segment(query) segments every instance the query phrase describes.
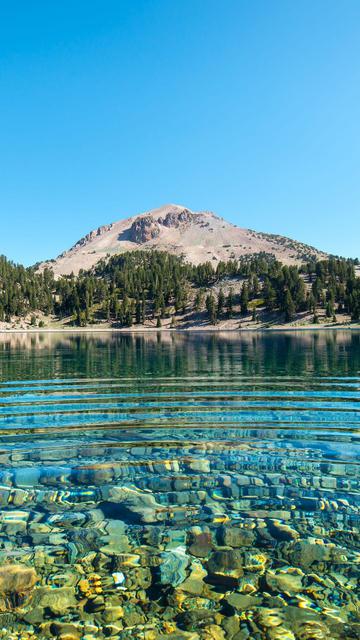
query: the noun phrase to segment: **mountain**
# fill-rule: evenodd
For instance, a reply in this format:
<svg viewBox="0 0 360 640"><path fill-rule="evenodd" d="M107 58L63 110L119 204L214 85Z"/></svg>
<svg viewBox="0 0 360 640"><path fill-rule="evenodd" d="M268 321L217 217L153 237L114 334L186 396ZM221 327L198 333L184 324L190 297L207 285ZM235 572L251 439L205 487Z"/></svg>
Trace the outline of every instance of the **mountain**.
<svg viewBox="0 0 360 640"><path fill-rule="evenodd" d="M52 267L55 275L77 273L82 269L88 270L108 254L113 255L136 249L157 249L184 256L185 260L194 264L210 261L216 264L220 259L224 261L246 255L265 253L274 255L278 260L286 264L298 264L309 258L324 259L327 255L313 247L279 235L263 233L238 227L211 212L206 211L194 212L184 206L169 204L135 216L102 226L83 237L72 247L53 260L42 263L39 268Z"/></svg>

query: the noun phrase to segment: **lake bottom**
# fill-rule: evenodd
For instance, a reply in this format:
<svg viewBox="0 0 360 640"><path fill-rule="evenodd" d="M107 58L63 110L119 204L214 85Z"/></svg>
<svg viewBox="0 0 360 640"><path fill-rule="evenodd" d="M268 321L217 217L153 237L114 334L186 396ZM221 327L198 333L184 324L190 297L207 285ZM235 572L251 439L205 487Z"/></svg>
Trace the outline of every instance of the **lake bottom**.
<svg viewBox="0 0 360 640"><path fill-rule="evenodd" d="M0 491L0 637L9 640L55 638L62 640L90 640L112 638L235 640L310 640L360 638L358 581L360 572L358 467L354 460L337 461L322 444L290 440L279 431L277 440L265 429L207 429L167 430L143 429L116 430L85 432L67 442L28 436L29 445L1 452Z"/></svg>

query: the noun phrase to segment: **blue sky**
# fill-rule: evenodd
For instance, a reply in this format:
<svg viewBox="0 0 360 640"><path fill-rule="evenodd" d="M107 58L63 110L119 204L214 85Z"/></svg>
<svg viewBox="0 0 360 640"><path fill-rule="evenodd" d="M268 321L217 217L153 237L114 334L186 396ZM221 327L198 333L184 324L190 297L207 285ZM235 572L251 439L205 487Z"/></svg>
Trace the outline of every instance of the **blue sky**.
<svg viewBox="0 0 360 640"><path fill-rule="evenodd" d="M360 1L306 0L70 0L0 2L0 253L27 264L56 255L94 227L173 201L195 209L210 209L241 226L287 235L340 255L358 256L360 231Z"/></svg>

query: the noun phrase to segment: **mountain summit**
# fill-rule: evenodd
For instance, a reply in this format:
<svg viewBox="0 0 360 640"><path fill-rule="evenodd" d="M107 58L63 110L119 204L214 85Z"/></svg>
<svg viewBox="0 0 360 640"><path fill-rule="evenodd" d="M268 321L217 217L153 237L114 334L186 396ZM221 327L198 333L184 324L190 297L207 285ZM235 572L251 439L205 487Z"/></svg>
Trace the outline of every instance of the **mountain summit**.
<svg viewBox="0 0 360 640"><path fill-rule="evenodd" d="M262 252L273 255L280 261L287 264L298 264L312 257L316 259L326 258L326 254L310 246L279 235L257 232L239 227L208 211L194 212L184 206L173 204L169 204L126 219L102 226L83 237L72 247L53 260L42 263L41 268L46 266L51 267L56 275L78 273L80 269L89 269L108 254L112 255L136 249L157 249L184 256L185 260L195 264L208 261L215 263L221 260L237 259L241 256L255 254Z"/></svg>

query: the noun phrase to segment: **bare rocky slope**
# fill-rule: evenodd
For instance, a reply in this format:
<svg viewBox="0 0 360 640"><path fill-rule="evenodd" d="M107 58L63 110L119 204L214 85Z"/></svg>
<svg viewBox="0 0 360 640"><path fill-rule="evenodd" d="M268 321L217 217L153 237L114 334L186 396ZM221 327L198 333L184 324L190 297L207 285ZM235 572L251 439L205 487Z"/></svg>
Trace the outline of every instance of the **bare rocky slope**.
<svg viewBox="0 0 360 640"><path fill-rule="evenodd" d="M312 257L319 259L325 258L326 254L310 246L279 235L262 233L238 227L208 211L194 212L183 206L170 204L123 220L102 226L83 237L72 247L53 260L42 263L39 268L51 267L55 275L77 273L82 269L89 269L108 254L112 255L136 249L154 249L167 251L179 255L183 255L186 260L194 264L209 261L215 262L263 252L274 255L280 261L287 264L298 264Z"/></svg>

